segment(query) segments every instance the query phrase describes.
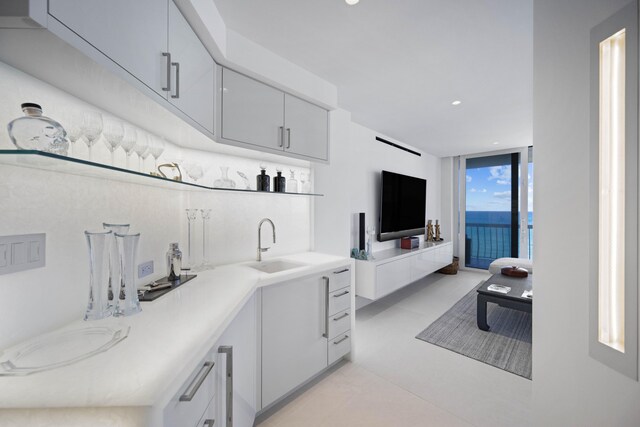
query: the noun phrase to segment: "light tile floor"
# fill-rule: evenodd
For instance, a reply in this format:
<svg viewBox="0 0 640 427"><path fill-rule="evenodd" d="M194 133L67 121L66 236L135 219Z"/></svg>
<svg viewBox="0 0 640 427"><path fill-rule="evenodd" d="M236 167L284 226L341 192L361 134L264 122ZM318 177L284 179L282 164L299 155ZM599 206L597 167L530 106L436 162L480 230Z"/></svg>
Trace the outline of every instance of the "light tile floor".
<svg viewBox="0 0 640 427"><path fill-rule="evenodd" d="M396 427L431 426L530 426L531 381L417 339L416 335L445 312L481 280L490 276L486 273L460 272L453 276L434 274L391 295L359 310L356 315L356 323L354 360L341 366L322 378L304 392L290 399L281 409L261 421L260 426L268 427L361 426L392 426Z"/></svg>

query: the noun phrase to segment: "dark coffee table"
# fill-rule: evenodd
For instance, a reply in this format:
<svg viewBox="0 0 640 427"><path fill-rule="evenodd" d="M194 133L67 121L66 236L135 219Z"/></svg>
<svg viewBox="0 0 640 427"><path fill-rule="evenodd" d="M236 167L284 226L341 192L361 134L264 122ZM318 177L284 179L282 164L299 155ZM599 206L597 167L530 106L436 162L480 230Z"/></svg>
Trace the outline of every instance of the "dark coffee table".
<svg viewBox="0 0 640 427"><path fill-rule="evenodd" d="M500 274L495 274L488 279L477 291L477 324L480 329L486 331L490 329L486 319L487 307L487 302L491 302L503 307L530 313L532 312L532 299L522 297L523 291L532 289L532 274L524 278L516 278L507 276ZM506 294L490 291L486 288L492 284L507 286L512 289Z"/></svg>

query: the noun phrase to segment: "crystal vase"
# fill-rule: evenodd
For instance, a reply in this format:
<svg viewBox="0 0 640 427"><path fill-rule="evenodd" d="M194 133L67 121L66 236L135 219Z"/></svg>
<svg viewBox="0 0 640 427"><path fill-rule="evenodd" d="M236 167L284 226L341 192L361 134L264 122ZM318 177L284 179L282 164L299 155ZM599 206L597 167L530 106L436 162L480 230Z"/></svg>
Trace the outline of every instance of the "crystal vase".
<svg viewBox="0 0 640 427"><path fill-rule="evenodd" d="M109 268L108 268L110 244L111 244L113 237L112 231L97 232L96 233L85 231L85 235L88 247L90 268L89 297L88 302L84 317L84 320L95 320L107 317L112 313L109 309L107 295Z"/></svg>
<svg viewBox="0 0 640 427"><path fill-rule="evenodd" d="M117 244L120 261L120 269L122 280L121 294L117 306L117 312L113 315L120 316L127 316L135 314L142 310L139 301L135 282L136 262L140 234L122 234L116 233L115 236Z"/></svg>
<svg viewBox="0 0 640 427"><path fill-rule="evenodd" d="M113 233L111 240L109 255L109 268L108 291L108 304L110 309L113 313L117 313L118 309L117 308L118 302L123 295L121 291L122 287L122 279L120 269L120 263L117 245L115 238L115 234L127 234L131 224L113 224L103 223L103 229L112 231Z"/></svg>

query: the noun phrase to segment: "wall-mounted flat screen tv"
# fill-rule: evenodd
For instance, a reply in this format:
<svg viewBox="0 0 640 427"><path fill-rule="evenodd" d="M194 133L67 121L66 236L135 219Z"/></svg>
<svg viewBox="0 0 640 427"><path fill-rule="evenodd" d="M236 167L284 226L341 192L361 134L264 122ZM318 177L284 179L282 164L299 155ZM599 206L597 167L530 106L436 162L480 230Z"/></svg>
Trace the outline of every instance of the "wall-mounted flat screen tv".
<svg viewBox="0 0 640 427"><path fill-rule="evenodd" d="M382 171L380 219L378 241L386 241L403 237L424 234L425 230L426 204L426 179L409 176L387 171Z"/></svg>

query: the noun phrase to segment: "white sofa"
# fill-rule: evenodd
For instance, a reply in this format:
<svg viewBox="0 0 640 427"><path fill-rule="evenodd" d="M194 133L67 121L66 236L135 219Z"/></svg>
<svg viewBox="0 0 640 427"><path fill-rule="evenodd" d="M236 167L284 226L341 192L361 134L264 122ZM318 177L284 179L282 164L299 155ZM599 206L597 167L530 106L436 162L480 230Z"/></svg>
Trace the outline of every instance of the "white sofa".
<svg viewBox="0 0 640 427"><path fill-rule="evenodd" d="M503 267L511 266L515 266L527 269L530 274L533 274L533 265L532 260L524 258L498 258L491 263L489 267L489 272L492 274L496 274L500 273Z"/></svg>

